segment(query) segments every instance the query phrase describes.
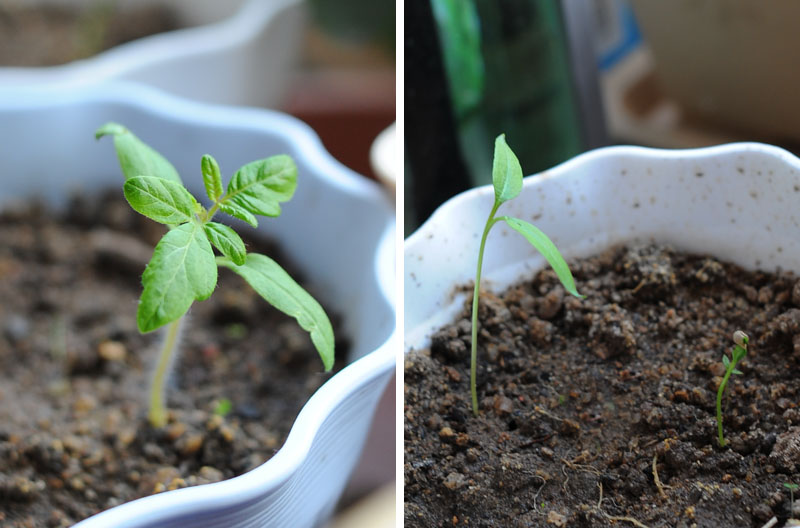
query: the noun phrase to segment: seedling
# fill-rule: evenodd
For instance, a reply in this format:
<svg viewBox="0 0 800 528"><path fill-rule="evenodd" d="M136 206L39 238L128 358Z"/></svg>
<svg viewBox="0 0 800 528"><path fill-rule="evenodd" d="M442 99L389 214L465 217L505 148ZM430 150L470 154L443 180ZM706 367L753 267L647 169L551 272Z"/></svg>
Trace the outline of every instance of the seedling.
<svg viewBox="0 0 800 528"><path fill-rule="evenodd" d="M492 227L499 221L504 221L513 229L519 233L542 254L554 271L567 292L579 298L585 297L577 292L572 275L567 264L555 245L543 232L533 225L520 219L507 216L494 217L500 205L518 196L522 188L522 171L519 161L506 142L504 133L496 138L495 144L492 175L495 198L494 203L485 225L480 243L472 303L471 362L470 384L473 414L478 415L476 379L479 292L483 257L487 238Z"/></svg>
<svg viewBox="0 0 800 528"><path fill-rule="evenodd" d="M722 362L726 369L726 371L718 389L716 404L716 415L718 430L718 442L720 447L725 447L726 443L723 433L722 414L721 410L722 398L729 379L732 374L741 375L741 371L735 369L736 363L746 356L749 338L743 331L737 330L733 335L733 340L735 344L731 354L732 358L731 360L724 353L722 357Z"/></svg>
<svg viewBox="0 0 800 528"><path fill-rule="evenodd" d="M783 486L789 490L790 492L790 516L793 516L794 509L793 506L793 492L800 488L797 484L791 483L783 483Z"/></svg>
<svg viewBox="0 0 800 528"><path fill-rule="evenodd" d="M243 241L231 227L212 220L220 211L257 227L256 215L276 217L281 213L280 203L288 201L293 196L297 181L297 167L288 155L278 155L246 164L235 173L224 191L219 166L209 154L201 158L201 171L206 193L211 203L209 209L200 204L184 186L176 170L167 160L121 125L110 122L96 130L96 139L111 134L125 179L123 188L125 197L133 209L145 216L170 228L156 246L153 255L142 276L143 289L136 315L139 331L146 333L168 325L151 386L148 418L153 427L163 427L167 421L164 396L167 373L177 345L180 328L185 315L195 300L201 301L210 297L216 285L219 266L230 269L242 277L269 303L279 310L295 318L301 327L308 332L327 372L334 362L334 337L331 323L319 303L292 279L275 261L264 255L247 252ZM215 256L212 246L222 255Z"/></svg>

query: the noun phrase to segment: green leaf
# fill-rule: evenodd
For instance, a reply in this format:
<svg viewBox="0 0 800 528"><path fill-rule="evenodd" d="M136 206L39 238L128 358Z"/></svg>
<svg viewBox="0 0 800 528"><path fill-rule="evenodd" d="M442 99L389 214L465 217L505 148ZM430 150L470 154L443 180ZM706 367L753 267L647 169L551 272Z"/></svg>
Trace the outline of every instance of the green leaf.
<svg viewBox="0 0 800 528"><path fill-rule="evenodd" d="M216 160L211 156L205 153L201 160L201 169L205 188L207 195L212 202L216 202L223 192L220 170Z"/></svg>
<svg viewBox="0 0 800 528"><path fill-rule="evenodd" d="M743 373L737 369L734 369L732 372L732 374L738 375L742 375Z"/></svg>
<svg viewBox="0 0 800 528"><path fill-rule="evenodd" d="M205 232L213 246L217 248L222 254L229 258L237 265L244 265L246 257L246 251L245 244L239 236L233 229L226 225L215 222L209 222L204 225Z"/></svg>
<svg viewBox="0 0 800 528"><path fill-rule="evenodd" d="M171 225L181 224L190 221L197 208L198 204L194 197L179 183L161 178L150 176L136 176L126 180L123 187L125 197L133 209L141 214L158 222Z"/></svg>
<svg viewBox="0 0 800 528"><path fill-rule="evenodd" d="M722 358L722 362L724 366L727 370L728 366L729 368L730 362L729 358L725 355L723 355Z"/></svg>
<svg viewBox="0 0 800 528"><path fill-rule="evenodd" d="M492 174L493 183L496 201L502 203L515 197L520 193L522 186L522 170L519 162L517 158L505 141L505 135L501 134L496 138L493 163Z"/></svg>
<svg viewBox="0 0 800 528"><path fill-rule="evenodd" d="M213 410L213 414L224 416L228 415L233 409L233 405L230 399L226 398L222 398L217 404Z"/></svg>
<svg viewBox="0 0 800 528"><path fill-rule="evenodd" d="M249 224L253 227L257 227L257 220L253 214L241 207L233 203L228 203L220 202L219 206L222 211Z"/></svg>
<svg viewBox="0 0 800 528"><path fill-rule="evenodd" d="M229 268L241 276L268 302L279 310L295 318L301 327L310 333L311 340L319 353L326 371L332 369L334 358L334 337L331 324L323 309L315 299L300 286L274 261L268 257L260 254L248 254L244 265L238 266L226 258L217 258L218 263Z"/></svg>
<svg viewBox="0 0 800 528"><path fill-rule="evenodd" d="M168 231L156 246L152 258L145 271L142 280L144 287L137 313L137 322L140 332L147 333L179 318L187 312L193 301L207 299L213 292L217 279L217 267L213 251L201 225L196 222L189 222Z"/></svg>
<svg viewBox="0 0 800 528"><path fill-rule="evenodd" d="M142 175L153 176L180 183L181 179L178 173L171 163L157 152L140 140L126 128L116 123L108 123L99 128L95 134L96 140L108 134L114 136L114 144L123 173L126 179Z"/></svg>
<svg viewBox="0 0 800 528"><path fill-rule="evenodd" d="M296 188L297 174L297 169L292 159L286 155L278 155L246 164L236 172L229 182L226 195L222 201L227 204L234 204L253 214L276 217L281 213L280 203L291 199Z"/></svg>
<svg viewBox="0 0 800 528"><path fill-rule="evenodd" d="M566 262L553 242L540 230L532 224L516 218L505 216L500 218L505 221L509 226L518 232L543 255L554 271L567 292L578 298L583 298L585 297L577 292L572 274Z"/></svg>

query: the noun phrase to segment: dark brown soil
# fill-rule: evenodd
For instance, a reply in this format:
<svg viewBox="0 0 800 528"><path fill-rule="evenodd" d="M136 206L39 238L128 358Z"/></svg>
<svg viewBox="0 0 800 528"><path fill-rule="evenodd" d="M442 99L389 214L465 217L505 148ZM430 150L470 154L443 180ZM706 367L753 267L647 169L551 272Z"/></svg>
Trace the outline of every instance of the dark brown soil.
<svg viewBox="0 0 800 528"><path fill-rule="evenodd" d="M192 307L167 395L171 418L167 427L155 431L145 420L150 371L158 351L160 332L141 335L135 325L136 302L141 291L140 274L164 228L131 211L123 199L98 202L73 201L66 215L51 215L38 206L25 206L0 214L0 525L4 527L63 527L117 504L156 492L225 479L250 470L270 458L283 443L298 412L312 393L328 378L307 334L290 318L274 310L235 275L221 269L216 294ZM250 241L248 250L267 253L286 266L278 251L267 243ZM232 411L222 417L214 411L223 399L232 401ZM337 357L345 357L346 343L337 342Z"/></svg>
<svg viewBox="0 0 800 528"><path fill-rule="evenodd" d="M142 5L121 10L111 2L100 1L82 10L73 7L46 5L36 7L4 2L0 3L0 66L48 66L62 64L91 56L114 46L149 35L180 28L176 15L169 8L159 5Z"/></svg>
<svg viewBox="0 0 800 528"><path fill-rule="evenodd" d="M790 516L790 493L782 484L800 482L800 282L790 273L749 272L711 258L684 255L662 247L644 246L631 249L619 248L577 263L572 268L585 301L566 296L550 270L497 296L487 293L481 296L478 386L481 413L473 417L469 401L470 312L466 307L457 321L435 334L430 349L410 352L405 361L405 527L530 527L535 526L762 527L775 516L782 527ZM744 375L732 377L722 404L727 447L719 448L716 438L715 397L724 369L720 358L733 347L732 333L739 328L750 335L750 353L737 367Z"/></svg>

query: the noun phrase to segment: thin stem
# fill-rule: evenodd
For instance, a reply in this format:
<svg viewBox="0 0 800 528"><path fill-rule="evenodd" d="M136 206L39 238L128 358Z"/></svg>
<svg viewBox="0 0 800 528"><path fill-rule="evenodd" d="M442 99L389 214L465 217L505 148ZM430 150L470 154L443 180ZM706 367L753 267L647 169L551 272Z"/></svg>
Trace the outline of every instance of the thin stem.
<svg viewBox="0 0 800 528"><path fill-rule="evenodd" d="M718 433L718 440L720 447L725 447L726 443L723 435L723 431L721 407L722 397L730 377L736 365L737 359L735 358L730 362L719 388L717 398L717 405L716 407L717 411Z"/></svg>
<svg viewBox="0 0 800 528"><path fill-rule="evenodd" d="M722 397L730 376L735 370L736 364L747 354L747 347L746 335L743 345L737 344L734 348L732 354L732 358L729 363L722 381L718 389L716 411L717 409L718 436L718 440L720 447L725 447L726 443L723 434L721 407Z"/></svg>
<svg viewBox="0 0 800 528"><path fill-rule="evenodd" d="M478 308L480 284L483 258L485 246L489 231L495 222L494 216L501 203L496 199L486 223L482 236L479 251L473 295L472 310L471 356L470 384L473 414L477 415L479 410L478 405L476 383L477 344L478 324Z"/></svg>
<svg viewBox="0 0 800 528"><path fill-rule="evenodd" d="M164 342L161 351L152 384L150 394L150 405L148 418L152 426L158 428L163 427L167 421L167 413L164 401L166 379L171 357L175 348L183 316L169 324Z"/></svg>

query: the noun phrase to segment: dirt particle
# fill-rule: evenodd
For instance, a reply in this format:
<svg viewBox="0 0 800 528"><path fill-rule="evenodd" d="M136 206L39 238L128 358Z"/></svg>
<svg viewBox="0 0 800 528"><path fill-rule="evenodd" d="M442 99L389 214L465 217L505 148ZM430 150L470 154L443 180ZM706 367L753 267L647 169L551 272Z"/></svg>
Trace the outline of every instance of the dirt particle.
<svg viewBox="0 0 800 528"><path fill-rule="evenodd" d="M204 436L200 434L192 434L179 439L177 446L180 452L185 456L189 456L198 452L204 444Z"/></svg>
<svg viewBox="0 0 800 528"><path fill-rule="evenodd" d="M98 345L98 356L103 360L121 362L125 361L127 354L127 350L124 344L117 341L105 340Z"/></svg>
<svg viewBox="0 0 800 528"><path fill-rule="evenodd" d="M171 424L167 427L166 434L167 438L171 441L175 441L181 436L183 435L187 428L186 424L179 422Z"/></svg>
<svg viewBox="0 0 800 528"><path fill-rule="evenodd" d="M445 366L444 368L447 375L450 380L454 382L460 382L461 380L461 374L454 368L450 366Z"/></svg>
<svg viewBox="0 0 800 528"><path fill-rule="evenodd" d="M539 307L537 311L540 318L545 320L549 320L556 316L563 306L563 302L565 293L563 288L560 285L555 287L542 298Z"/></svg>
<svg viewBox="0 0 800 528"><path fill-rule="evenodd" d="M792 289L791 297L792 303L795 307L800 307L800 280L797 280L794 285Z"/></svg>
<svg viewBox="0 0 800 528"><path fill-rule="evenodd" d="M494 396L493 407L497 414L501 415L510 414L513 410L513 404L512 400L503 395L498 394Z"/></svg>
<svg viewBox="0 0 800 528"><path fill-rule="evenodd" d="M790 472L794 472L797 468L797 462L800 461L800 427L792 427L785 432L778 435L770 456L771 460L779 467Z"/></svg>
<svg viewBox="0 0 800 528"><path fill-rule="evenodd" d="M553 525L557 527L563 527L567 525L567 520L566 516L554 510L548 511L547 519L547 523Z"/></svg>
<svg viewBox="0 0 800 528"><path fill-rule="evenodd" d="M445 427L441 428L438 434L441 439L449 439L454 437L455 436L455 432L449 427L445 426Z"/></svg>
<svg viewBox="0 0 800 528"><path fill-rule="evenodd" d="M466 485L467 481L466 477L460 473L456 472L452 472L447 475L442 484L447 488L451 490L455 490L460 488Z"/></svg>

